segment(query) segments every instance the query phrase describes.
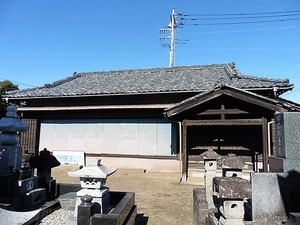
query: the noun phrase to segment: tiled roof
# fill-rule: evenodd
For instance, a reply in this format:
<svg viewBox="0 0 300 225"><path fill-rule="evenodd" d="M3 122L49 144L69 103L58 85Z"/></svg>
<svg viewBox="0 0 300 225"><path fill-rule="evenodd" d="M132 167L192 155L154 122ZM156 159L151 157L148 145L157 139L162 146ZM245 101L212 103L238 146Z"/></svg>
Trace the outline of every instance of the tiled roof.
<svg viewBox="0 0 300 225"><path fill-rule="evenodd" d="M262 89L275 87L288 89L293 87L288 80L263 78L262 77L246 76L239 72L235 67L233 62L228 64L220 64L189 66L183 66L164 68L141 69L129 70L76 73L69 77L40 87L11 92L7 94L7 98L40 97L50 97L92 95L119 94L163 93L164 92L201 92L210 90L221 84L227 84L238 88L250 90L253 89Z"/></svg>
<svg viewBox="0 0 300 225"><path fill-rule="evenodd" d="M196 100L196 99L200 99L206 96L208 96L219 90L226 89L228 89L238 93L243 93L243 95L251 96L253 98L259 99L267 103L273 104L273 105L291 110L292 111L300 111L300 105L296 103L280 98L273 99L265 96L260 95L244 89L237 88L232 86L224 85L220 85L209 91L201 93L186 99L173 105L169 107L164 109L166 117L172 115L173 117L172 113L168 114L168 112L170 112L184 106L184 105L188 105L189 103L198 104Z"/></svg>

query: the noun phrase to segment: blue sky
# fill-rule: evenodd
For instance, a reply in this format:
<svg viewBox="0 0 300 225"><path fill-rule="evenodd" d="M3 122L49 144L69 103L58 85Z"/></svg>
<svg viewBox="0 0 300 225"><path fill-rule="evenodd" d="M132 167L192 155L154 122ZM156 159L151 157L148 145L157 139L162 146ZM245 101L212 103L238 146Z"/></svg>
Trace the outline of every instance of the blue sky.
<svg viewBox="0 0 300 225"><path fill-rule="evenodd" d="M294 0L193 0L154 0L148 1L134 0L120 1L112 0L108 1L92 0L0 0L0 80L7 79L18 85L20 89L43 85L71 75L75 71L81 72L164 67L169 67L169 48L162 45L169 44L167 39L163 44L159 40L159 29L168 25L172 8L175 8L175 12L190 16L183 17L197 20L186 20L184 25L176 29L175 36L178 42L175 46L175 66L211 64L235 62L237 67L243 74L273 78L287 78L295 86L293 91L283 95L284 98L300 103L300 0ZM293 17L286 17L281 14L267 14L273 12L286 12L294 10ZM242 20L236 18L246 14L250 18ZM209 20L208 17L213 18L219 17L223 20ZM267 15L278 15L274 17L264 17ZM229 16L237 19L228 20ZM282 20L275 22L270 22L270 20ZM212 22L218 25L208 25ZM235 24L241 21L245 23Z"/></svg>

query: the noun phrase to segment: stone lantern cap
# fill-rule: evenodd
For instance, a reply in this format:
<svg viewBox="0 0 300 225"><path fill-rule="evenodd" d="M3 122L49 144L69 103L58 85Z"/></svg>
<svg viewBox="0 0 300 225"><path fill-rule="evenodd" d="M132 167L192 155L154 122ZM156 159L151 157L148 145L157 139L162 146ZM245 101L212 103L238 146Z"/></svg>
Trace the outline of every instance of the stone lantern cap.
<svg viewBox="0 0 300 225"><path fill-rule="evenodd" d="M102 165L97 165L99 166L90 166L84 167L78 171L68 172L69 177L79 177L80 179L80 183L82 188L93 189L100 189L106 182L107 177L116 171L116 168L109 168Z"/></svg>
<svg viewBox="0 0 300 225"><path fill-rule="evenodd" d="M28 130L29 129L28 125L27 125L20 121L17 117L17 107L12 105L13 106L8 106L7 109L6 117L3 117L0 121L0 131L7 132L17 132L21 131L24 132Z"/></svg>
<svg viewBox="0 0 300 225"><path fill-rule="evenodd" d="M109 168L102 165L98 166L90 166L84 167L81 169L77 171L72 171L67 174L71 177L76 177L93 178L106 178L110 175L116 171L116 168Z"/></svg>

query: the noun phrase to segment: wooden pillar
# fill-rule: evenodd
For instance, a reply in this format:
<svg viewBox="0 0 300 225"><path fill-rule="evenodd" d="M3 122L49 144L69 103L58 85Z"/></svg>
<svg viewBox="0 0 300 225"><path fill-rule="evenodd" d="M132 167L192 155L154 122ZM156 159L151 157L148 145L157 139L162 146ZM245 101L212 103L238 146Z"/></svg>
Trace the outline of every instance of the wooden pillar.
<svg viewBox="0 0 300 225"><path fill-rule="evenodd" d="M183 120L182 125L182 133L181 131L182 139L182 153L181 157L182 165L182 173L181 182L186 182L187 180L187 125L186 120Z"/></svg>
<svg viewBox="0 0 300 225"><path fill-rule="evenodd" d="M268 172L268 163L269 159L268 152L268 133L267 120L266 118L262 118L262 133L263 155L263 170L264 172Z"/></svg>

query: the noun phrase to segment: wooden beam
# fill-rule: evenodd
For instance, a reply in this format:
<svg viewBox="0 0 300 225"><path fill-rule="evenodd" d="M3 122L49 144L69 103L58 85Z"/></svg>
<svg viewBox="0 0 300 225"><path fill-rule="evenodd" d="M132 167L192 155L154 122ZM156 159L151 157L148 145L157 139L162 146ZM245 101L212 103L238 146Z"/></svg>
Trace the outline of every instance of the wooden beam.
<svg viewBox="0 0 300 225"><path fill-rule="evenodd" d="M37 111L62 111L81 110L99 110L110 109L108 110L117 109L164 109L173 105L174 104L142 104L138 105L134 104L135 105L99 105L91 106L93 105L81 106L59 106L39 107L22 107L18 108L18 112Z"/></svg>
<svg viewBox="0 0 300 225"><path fill-rule="evenodd" d="M225 114L249 114L249 112L238 109L227 109L223 110L217 109L210 109L212 110L207 110L197 114L198 115L218 115L222 113Z"/></svg>
<svg viewBox="0 0 300 225"><path fill-rule="evenodd" d="M225 105L223 104L221 104L221 120L225 120L225 112L224 114L225 109Z"/></svg>
<svg viewBox="0 0 300 225"><path fill-rule="evenodd" d="M271 110L280 112L284 110L281 106L278 106L273 103L274 104L261 100L262 99L258 99L252 96L248 96L244 93L232 92L234 91L228 90L224 90L224 94L225 94L228 96L230 96L241 100L247 102L263 107Z"/></svg>
<svg viewBox="0 0 300 225"><path fill-rule="evenodd" d="M214 145L208 146L209 145L205 146L197 146L189 149L194 150L205 150L209 149L218 150L231 150L236 151L234 150L241 151L246 151L251 149L247 148L246 148L242 146L218 146Z"/></svg>
<svg viewBox="0 0 300 225"><path fill-rule="evenodd" d="M207 126L224 125L228 126L231 125L262 125L262 119L237 119L235 120L186 120L186 126Z"/></svg>
<svg viewBox="0 0 300 225"><path fill-rule="evenodd" d="M202 97L197 96L193 98L194 97L189 98L188 101L176 106L171 109L166 113L167 117L171 117L181 113L184 111L188 110L198 105L203 104L203 103L211 100L223 94L223 92L217 91L216 92L210 93L206 93L202 95L200 96Z"/></svg>

